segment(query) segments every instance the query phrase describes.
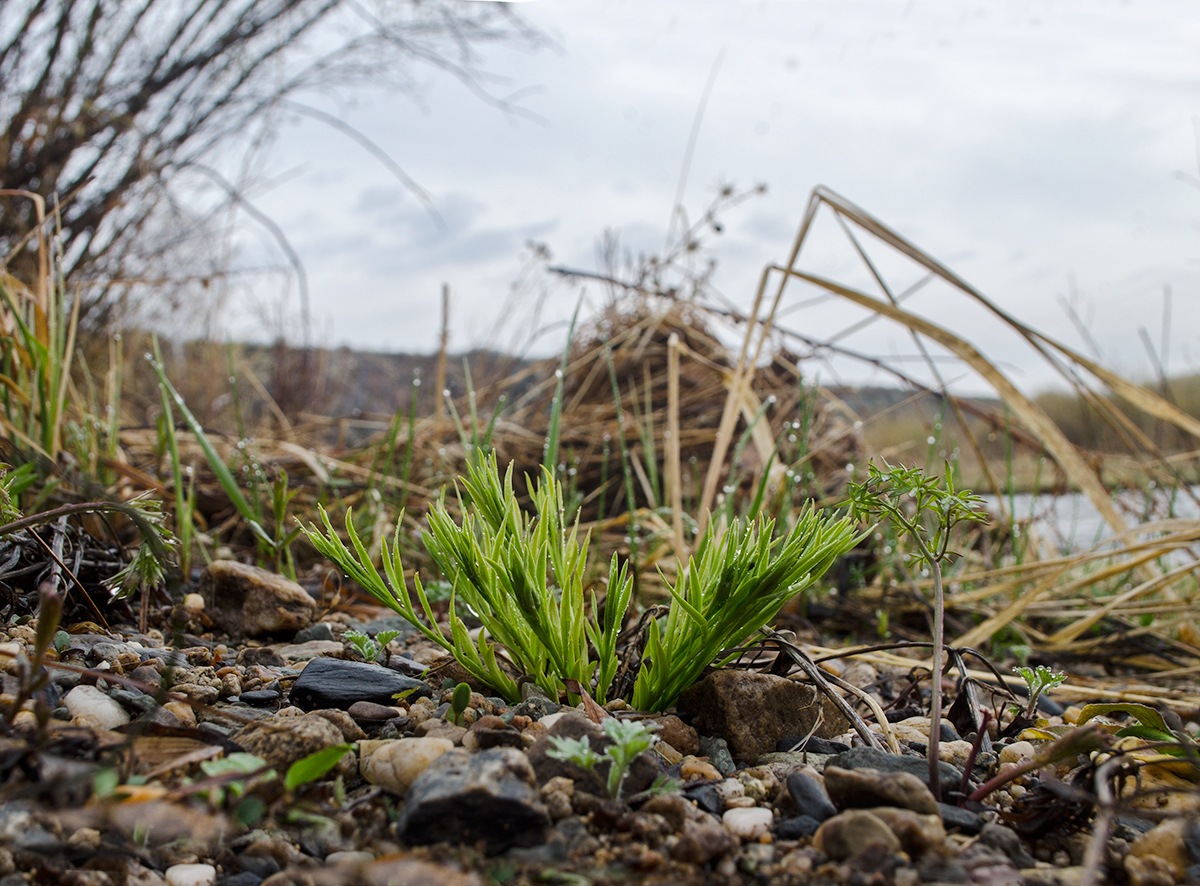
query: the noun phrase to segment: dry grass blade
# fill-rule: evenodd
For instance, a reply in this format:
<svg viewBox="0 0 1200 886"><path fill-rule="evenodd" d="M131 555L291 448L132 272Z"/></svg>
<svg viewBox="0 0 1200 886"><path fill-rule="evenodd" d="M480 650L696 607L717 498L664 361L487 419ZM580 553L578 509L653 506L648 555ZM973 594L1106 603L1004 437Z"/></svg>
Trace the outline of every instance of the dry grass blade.
<svg viewBox="0 0 1200 886"><path fill-rule="evenodd" d="M1006 404L1030 430L1038 436L1072 481L1078 485L1113 529L1119 532L1127 528L1126 522L1113 506L1108 492L1095 473L1057 426L1039 406L1019 391L1016 386L971 344L953 333L923 318L868 295L823 278L802 272L775 267L779 272L805 281L897 322L936 341L968 364L994 387Z"/></svg>

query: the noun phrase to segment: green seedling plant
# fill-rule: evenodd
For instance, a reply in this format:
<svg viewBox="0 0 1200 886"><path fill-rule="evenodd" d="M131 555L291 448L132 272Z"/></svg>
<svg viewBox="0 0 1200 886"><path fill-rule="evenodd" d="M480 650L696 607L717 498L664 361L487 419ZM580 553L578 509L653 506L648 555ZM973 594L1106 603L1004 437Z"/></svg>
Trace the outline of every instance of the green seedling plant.
<svg viewBox="0 0 1200 886"><path fill-rule="evenodd" d="M513 487L511 465L502 480L493 453L470 461L460 494L461 523L454 521L442 500L429 511L429 530L422 533L422 543L452 587L448 637L438 625L419 575L413 582L423 617L418 614L404 582L399 529L383 560L386 582L376 571L347 511L346 532L353 551L340 540L323 509L318 509L325 531L310 525L303 530L319 552L342 567L351 578L389 608L406 618L428 639L452 653L469 673L513 703L521 699L517 683L497 658L501 646L519 673L529 674L552 699L565 692L565 680L575 680L603 704L618 667L616 643L632 593L632 575L612 556L608 593L601 621L594 591L590 597L590 617L585 610L584 575L587 564L588 539L564 519L562 489L552 472L544 469L532 489L534 515L521 511ZM454 604L461 603L482 622L484 628L473 641Z"/></svg>
<svg viewBox="0 0 1200 886"><path fill-rule="evenodd" d="M461 521L455 522L442 501L432 507L423 543L452 588L449 637L439 627L420 576L413 580L423 618L418 615L404 582L399 533L382 561L387 582L379 576L347 512L346 527L350 548L336 534L324 510L318 510L325 529L304 529L314 546L377 599L414 624L424 636L451 652L467 671L510 701L520 700L517 683L497 658L501 647L519 674L529 674L549 697L558 698L574 680L601 704L605 703L618 667L617 641L633 591L632 571L613 554L602 618L594 592L585 608L583 581L587 560L587 538L564 519L561 485L546 468L532 489L534 515L522 513L513 490L511 466L501 480L494 453L469 464L460 492ZM810 505L782 537L776 537L772 520L736 521L723 532L713 527L702 541L678 585L669 589L673 600L666 617L649 623L647 644L631 697L639 710L664 710L711 665L736 658L735 647L770 621L786 601L812 585L857 539L851 519L821 516ZM473 641L454 604L461 603L484 627Z"/></svg>
<svg viewBox="0 0 1200 886"><path fill-rule="evenodd" d="M460 682L455 687L453 691L447 717L455 725L464 725L462 721L465 711L469 705L471 693L471 688L469 684Z"/></svg>
<svg viewBox="0 0 1200 886"><path fill-rule="evenodd" d="M1038 702L1043 694L1062 685L1067 679L1065 674L1057 673L1042 665L1037 665L1036 670L1025 666L1015 667L1014 671L1025 681L1028 693L1023 715L1025 720L1033 720L1036 714Z"/></svg>
<svg viewBox="0 0 1200 886"><path fill-rule="evenodd" d="M722 535L712 523L675 587L667 586L673 600L666 618L650 621L642 663L635 683L632 703L638 710L663 710L674 704L680 694L694 683L711 663L719 665L738 657L736 646L770 622L786 602L813 585L839 557L855 545L857 536L850 518L828 518L809 506L801 512L794 526L781 538L775 537L775 522L763 516L756 520L734 520Z"/></svg>
<svg viewBox="0 0 1200 886"><path fill-rule="evenodd" d="M386 630L378 632L374 639L361 631L351 630L345 633L344 638L364 661L376 663L386 651L389 643L401 633L397 630Z"/></svg>
<svg viewBox="0 0 1200 886"><path fill-rule="evenodd" d="M620 799L621 787L631 765L638 756L651 748L657 739L654 735L654 725L641 721L606 718L600 726L611 742L601 754L593 751L587 737L573 739L556 736L551 736L550 741L553 746L547 753L550 757L576 764L599 778L595 768L607 759L610 763L606 779L602 779L609 796L614 799Z"/></svg>
<svg viewBox="0 0 1200 886"><path fill-rule="evenodd" d="M888 518L901 536L906 536L916 548L909 561L928 571L933 580L934 594L931 723L929 746L930 786L935 798L941 800L938 747L942 705L941 682L944 654L944 598L942 565L957 555L949 549L952 531L958 524L966 521L987 522L987 516L980 509L982 499L968 490L956 490L950 465L946 463L944 483L925 475L919 468L893 467L883 460L883 469L871 462L866 482L849 484L851 512L856 519L872 523Z"/></svg>

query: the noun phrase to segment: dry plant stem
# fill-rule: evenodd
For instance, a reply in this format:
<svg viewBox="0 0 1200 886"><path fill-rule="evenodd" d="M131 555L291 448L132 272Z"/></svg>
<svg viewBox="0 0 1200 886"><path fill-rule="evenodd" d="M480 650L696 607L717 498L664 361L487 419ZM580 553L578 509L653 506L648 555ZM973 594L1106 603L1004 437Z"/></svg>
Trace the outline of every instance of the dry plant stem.
<svg viewBox="0 0 1200 886"><path fill-rule="evenodd" d="M59 574L64 573L69 577L82 594L102 625L107 629L110 627L101 611L74 573L66 566L61 557L62 549L62 528L56 529L55 544L52 548L34 532L29 536L34 539L51 558L53 562L49 583L51 592L57 592ZM63 516L59 518L60 528L67 517Z"/></svg>
<svg viewBox="0 0 1200 886"><path fill-rule="evenodd" d="M679 359L680 341L677 333L672 332L668 340L668 417L666 454L668 459L667 468L667 477L674 535L675 554L681 563L686 562L687 554L684 543L682 504L680 436L679 409Z"/></svg>
<svg viewBox="0 0 1200 886"><path fill-rule="evenodd" d="M777 269L904 325L932 339L953 353L987 380L1018 417L1043 441L1046 448L1072 480L1076 482L1113 529L1118 532L1127 528L1127 524L1114 507L1107 491L1095 473L1044 410L1027 397L971 344L947 330L916 315L895 307L889 303L826 279L802 272L777 267Z"/></svg>
<svg viewBox="0 0 1200 886"><path fill-rule="evenodd" d="M973 771L980 752L987 737L987 728L991 719L990 711L983 710L979 722L975 739L963 770L963 776L960 786L960 794L963 799L967 796L970 784L970 776Z"/></svg>
<svg viewBox="0 0 1200 886"><path fill-rule="evenodd" d="M448 325L449 305L449 284L443 284L442 293L442 320L435 381L434 401L435 405L434 429L436 434L440 437L444 420L445 408L443 393L446 383L446 364L449 333Z"/></svg>
<svg viewBox="0 0 1200 886"><path fill-rule="evenodd" d="M1098 882L1100 869L1104 856L1110 829L1115 813L1115 800L1111 788L1111 770L1123 764L1123 759L1117 755L1099 766L1094 775L1099 812L1093 825L1093 831L1084 854L1081 886L1093 886Z"/></svg>
<svg viewBox="0 0 1200 886"><path fill-rule="evenodd" d="M928 751L930 788L936 800L941 802L940 769L939 751L942 705L942 673L944 653L944 596L942 572L939 563L929 553L921 539L917 535L916 539L927 557L933 572L935 599L933 664L931 676L931 719Z"/></svg>
<svg viewBox="0 0 1200 886"><path fill-rule="evenodd" d="M773 642L777 644L793 661L834 704L852 725L855 730L869 746L878 750L884 750L877 736L868 728L863 720L846 700L830 686L828 677L802 649L786 640L774 631L763 629L762 633Z"/></svg>

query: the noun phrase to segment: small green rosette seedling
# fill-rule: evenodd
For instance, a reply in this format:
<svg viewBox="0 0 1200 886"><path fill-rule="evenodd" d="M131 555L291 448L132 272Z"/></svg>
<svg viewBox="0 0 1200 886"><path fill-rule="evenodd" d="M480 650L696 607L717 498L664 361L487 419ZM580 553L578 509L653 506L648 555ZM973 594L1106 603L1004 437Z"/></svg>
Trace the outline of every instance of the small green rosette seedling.
<svg viewBox="0 0 1200 886"><path fill-rule="evenodd" d="M1036 713L1038 702L1043 694L1063 684L1067 678L1064 673L1057 673L1042 665L1037 665L1036 670L1023 666L1014 668L1014 672L1021 676L1027 687L1027 700L1024 712L1024 719L1032 720Z"/></svg>
<svg viewBox="0 0 1200 886"><path fill-rule="evenodd" d="M610 741L602 754L596 753L591 747L587 737L573 739L556 736L550 738L552 748L546 754L553 758L576 764L599 778L595 768L608 759L610 765L604 783L609 796L614 799L620 798L621 787L631 766L638 756L651 748L657 739L654 735L654 725L639 721L608 718L603 721L601 728Z"/></svg>
<svg viewBox="0 0 1200 886"><path fill-rule="evenodd" d="M367 662L377 662L382 654L386 651L388 644L401 633L397 630L386 630L378 632L374 640L362 631L350 630L343 635L345 639L355 651Z"/></svg>

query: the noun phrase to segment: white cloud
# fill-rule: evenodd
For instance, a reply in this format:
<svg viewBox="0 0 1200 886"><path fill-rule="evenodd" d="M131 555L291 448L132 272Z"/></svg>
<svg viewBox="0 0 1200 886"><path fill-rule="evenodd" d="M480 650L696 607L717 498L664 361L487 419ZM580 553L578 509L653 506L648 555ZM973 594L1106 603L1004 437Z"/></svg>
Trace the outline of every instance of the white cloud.
<svg viewBox="0 0 1200 886"><path fill-rule="evenodd" d="M826 183L889 223L1023 319L1065 340L1077 337L1056 302L1072 273L1094 305L1093 333L1107 353L1131 367L1145 366L1136 327L1156 325L1163 284L1173 285L1176 335L1200 359L1196 219L1200 219L1200 195L1171 176L1196 165L1191 118L1200 111L1200 23L1191 0L1017 2L789 0L543 0L520 11L558 39L563 51L527 56L495 49L488 63L518 86L542 86L522 102L545 122L505 117L448 80L432 81L420 110L407 98L371 93L343 115L388 151L431 196L446 226L439 229L418 201L357 146L314 121L305 121L280 141L283 166L305 163L306 174L260 200L300 246L312 278L314 312L331 320L333 342L429 350L435 345L440 284L449 281L455 296L456 346L492 326L478 319L504 302L526 239L545 239L563 264L591 266L595 241L606 228L618 228L635 251L661 244L696 106L717 53L726 53L708 105L690 173L686 204L693 213L708 203L716 181L768 182L770 193L732 212L717 247L719 289L747 305L763 264L785 257L811 187ZM1003 336L981 321L977 344L1006 358L1016 354ZM863 347L903 347L903 335L865 335ZM911 301L914 311L940 302L924 292ZM566 316L574 305L547 304L547 313ZM834 322L829 311L813 314L812 323ZM1038 372L1027 362L1021 368L1035 384ZM822 247L832 266L849 266Z"/></svg>

